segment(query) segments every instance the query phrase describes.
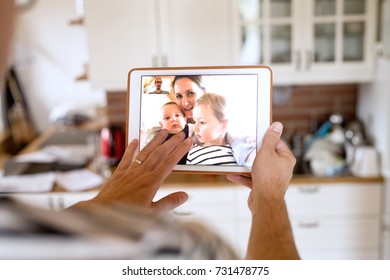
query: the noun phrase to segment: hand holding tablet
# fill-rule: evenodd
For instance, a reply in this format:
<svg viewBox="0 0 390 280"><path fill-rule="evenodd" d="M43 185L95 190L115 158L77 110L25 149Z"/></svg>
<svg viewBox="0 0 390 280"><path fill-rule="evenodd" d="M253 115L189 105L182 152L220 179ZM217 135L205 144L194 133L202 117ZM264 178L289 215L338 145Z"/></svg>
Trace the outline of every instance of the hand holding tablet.
<svg viewBox="0 0 390 280"><path fill-rule="evenodd" d="M192 137L194 143L191 149L179 162L173 171L212 173L249 173L256 153L261 144L263 136L271 121L271 103L272 73L268 67L255 66L239 67L198 67L176 68L141 68L130 70L128 77L127 132L127 140L138 139L140 143L136 154L152 139L154 135L163 129L169 130L170 137L180 131L184 131L187 137ZM163 85L157 90L161 94L156 94L156 84Z"/></svg>

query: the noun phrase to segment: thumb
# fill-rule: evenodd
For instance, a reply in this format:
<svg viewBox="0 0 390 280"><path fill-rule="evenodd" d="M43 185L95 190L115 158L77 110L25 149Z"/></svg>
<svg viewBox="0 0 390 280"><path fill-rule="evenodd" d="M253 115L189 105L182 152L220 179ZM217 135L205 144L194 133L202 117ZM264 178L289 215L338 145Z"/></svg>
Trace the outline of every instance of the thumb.
<svg viewBox="0 0 390 280"><path fill-rule="evenodd" d="M172 210L178 207L184 203L188 200L188 194L185 192L180 191L178 192L172 193L164 197L157 201L152 203L152 207L153 209L158 211L167 212Z"/></svg>
<svg viewBox="0 0 390 280"><path fill-rule="evenodd" d="M260 147L264 147L263 146L268 149L273 147L274 149L280 140L283 131L283 127L282 123L278 122L273 122L266 132L264 136L262 146Z"/></svg>

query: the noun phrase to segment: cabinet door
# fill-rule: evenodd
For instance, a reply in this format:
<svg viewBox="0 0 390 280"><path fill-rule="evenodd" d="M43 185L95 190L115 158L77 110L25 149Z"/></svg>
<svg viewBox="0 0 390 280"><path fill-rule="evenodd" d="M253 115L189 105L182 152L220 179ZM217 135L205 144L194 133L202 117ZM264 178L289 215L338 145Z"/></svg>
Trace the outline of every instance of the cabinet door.
<svg viewBox="0 0 390 280"><path fill-rule="evenodd" d="M275 85L285 83L287 78L292 82L296 79L301 67L301 57L299 37L299 33L302 28L302 21L296 20L296 18L301 18L302 7L300 7L298 1L292 0L236 0L237 5L235 8L238 14L235 19L239 27L239 35L235 38L240 42L236 48L236 63L246 65L257 65L255 64L270 65L272 68Z"/></svg>
<svg viewBox="0 0 390 280"><path fill-rule="evenodd" d="M379 257L380 232L379 234L380 222L379 217L374 218L368 217L360 217L362 218L340 219L313 218L307 219L292 219L291 223L296 244L300 254L303 259L378 259Z"/></svg>
<svg viewBox="0 0 390 280"><path fill-rule="evenodd" d="M379 217L364 217L344 219L342 218L318 218L313 217L309 218L292 219L291 222L297 246L301 249L329 249L338 250L354 248L359 248L363 249L368 248L378 248L379 244L379 232L380 222Z"/></svg>
<svg viewBox="0 0 390 280"><path fill-rule="evenodd" d="M127 74L130 69L135 67L152 66L157 66L159 46L156 27L157 12L154 0L117 0L113 1L99 0L84 0L85 9L85 23L87 30L87 37L89 48L89 71L91 82L94 87L112 90L124 90L127 86Z"/></svg>
<svg viewBox="0 0 390 280"><path fill-rule="evenodd" d="M275 85L326 83L337 83L366 82L372 80L373 72L375 48L375 24L377 0L370 1L366 0L237 0L237 5L235 9L239 15L233 18L240 29L239 35L234 38L241 43L235 49L237 64L265 64L272 68Z"/></svg>
<svg viewBox="0 0 390 280"><path fill-rule="evenodd" d="M298 250L304 259L379 259L381 196L381 185L377 183L334 183L330 184L306 185L291 184L286 194L286 201Z"/></svg>
<svg viewBox="0 0 390 280"><path fill-rule="evenodd" d="M178 218L187 221L194 221L199 222L207 226L211 230L217 233L236 249L240 253L239 241L237 237L237 228L235 192L236 188L228 185L225 187L221 186L217 187L211 187L200 186L180 188L172 187L164 187L160 188L156 195L155 200L160 199L165 196L176 191L184 191L188 193L189 197L188 201L171 212Z"/></svg>
<svg viewBox="0 0 390 280"><path fill-rule="evenodd" d="M232 24L231 20L232 6L232 0L199 0L195 1L191 0L167 0L159 2L160 7L162 50L162 66L189 66L212 65L231 65L233 62L232 39Z"/></svg>
<svg viewBox="0 0 390 280"><path fill-rule="evenodd" d="M290 216L293 218L316 217L344 217L348 218L366 215L373 216L379 216L381 209L381 185L374 183L370 184L360 183L344 183L340 184L310 184L304 185L292 184L289 188L286 194L286 200Z"/></svg>
<svg viewBox="0 0 390 280"><path fill-rule="evenodd" d="M384 222L382 231L382 239L383 237L382 243L382 247L383 245L382 251L383 255L382 258L388 260L390 259L390 214L388 213L384 215Z"/></svg>
<svg viewBox="0 0 390 280"><path fill-rule="evenodd" d="M307 24L305 26L302 50L302 56L303 70L307 73L308 77L319 82L366 82L371 80L374 73L373 68L373 64L375 48L375 13L377 2L365 0L305 0Z"/></svg>

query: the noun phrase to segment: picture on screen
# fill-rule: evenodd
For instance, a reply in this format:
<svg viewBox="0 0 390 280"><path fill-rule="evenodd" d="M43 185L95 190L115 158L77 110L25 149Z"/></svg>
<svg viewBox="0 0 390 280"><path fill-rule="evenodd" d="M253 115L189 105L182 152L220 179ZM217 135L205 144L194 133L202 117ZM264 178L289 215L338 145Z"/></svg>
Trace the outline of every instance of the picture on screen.
<svg viewBox="0 0 390 280"><path fill-rule="evenodd" d="M166 129L169 133L169 138L181 131L193 139L193 146L185 156L178 163L184 165L216 165L239 166L251 166L253 162L256 152L257 105L258 79L257 75L251 74L241 74L237 75L227 74L222 75L197 75L175 76L142 76L141 110L140 125L140 150L161 130Z"/></svg>

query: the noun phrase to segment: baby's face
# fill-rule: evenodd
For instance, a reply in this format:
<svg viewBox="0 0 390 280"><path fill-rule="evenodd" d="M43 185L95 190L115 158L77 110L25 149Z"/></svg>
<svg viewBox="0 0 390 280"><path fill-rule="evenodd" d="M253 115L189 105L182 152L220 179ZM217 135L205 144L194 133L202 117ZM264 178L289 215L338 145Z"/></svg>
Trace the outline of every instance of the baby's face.
<svg viewBox="0 0 390 280"><path fill-rule="evenodd" d="M167 129L170 133L177 133L183 130L186 124L186 119L176 104L167 104L169 105L165 105L162 109L162 118L160 122L160 124L163 129Z"/></svg>

